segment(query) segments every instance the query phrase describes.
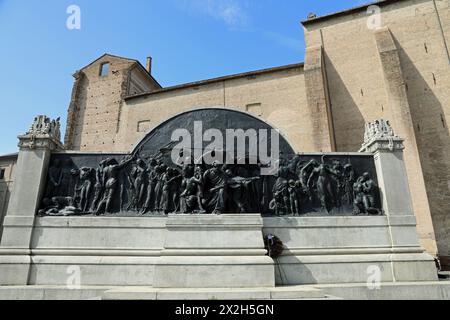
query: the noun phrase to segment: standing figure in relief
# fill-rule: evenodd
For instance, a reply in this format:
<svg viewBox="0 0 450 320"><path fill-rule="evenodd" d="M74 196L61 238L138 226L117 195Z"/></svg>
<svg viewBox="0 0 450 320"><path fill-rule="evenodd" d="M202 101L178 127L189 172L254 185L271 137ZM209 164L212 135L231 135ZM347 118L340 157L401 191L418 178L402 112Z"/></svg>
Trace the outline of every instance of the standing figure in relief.
<svg viewBox="0 0 450 320"><path fill-rule="evenodd" d="M300 214L299 195L298 191L299 191L297 186L298 186L294 180L290 180L289 183L288 188L289 198L290 208L289 208L291 213L295 216L299 216Z"/></svg>
<svg viewBox="0 0 450 320"><path fill-rule="evenodd" d="M354 201L354 195L353 186L356 180L356 175L352 165L348 164L344 166L344 171L343 176L344 174L343 182L344 180L343 193L343 204L346 205L352 205Z"/></svg>
<svg viewBox="0 0 450 320"><path fill-rule="evenodd" d="M55 196L68 197L73 197L75 196L74 192L75 192L74 188L75 184L74 177L72 174L72 170L74 167L73 163L71 159L67 159L63 161L61 172L61 181L60 185L58 189L58 194Z"/></svg>
<svg viewBox="0 0 450 320"><path fill-rule="evenodd" d="M162 211L161 204L161 200L163 191L164 181L163 179L167 169L167 166L164 164L160 164L155 168L156 176L155 197L155 210L156 212L160 212Z"/></svg>
<svg viewBox="0 0 450 320"><path fill-rule="evenodd" d="M76 176L78 181L75 188L75 198L78 203L78 208L84 213L89 212L89 199L91 195L92 179L93 174L95 171L93 168L83 167L80 169L74 169L72 172L73 175Z"/></svg>
<svg viewBox="0 0 450 320"><path fill-rule="evenodd" d="M62 176L61 161L58 159L54 159L53 162L48 171L48 179L46 195L50 197L53 196L59 196L60 192Z"/></svg>
<svg viewBox="0 0 450 320"><path fill-rule="evenodd" d="M160 207L163 213L168 214L173 210L177 210L174 207L174 194L176 198L177 186L177 180L181 178L177 170L170 167L166 169L166 173L164 174L162 179L163 183L161 200ZM178 207L178 204L175 205Z"/></svg>
<svg viewBox="0 0 450 320"><path fill-rule="evenodd" d="M103 194L104 188L103 173L104 167L106 163L106 160L104 160L99 163L99 167L95 170L95 179L96 181L94 187L94 198L93 198L90 210L91 212L95 212L101 198Z"/></svg>
<svg viewBox="0 0 450 320"><path fill-rule="evenodd" d="M333 186L333 180L332 176L336 176L336 174L324 161L324 156L322 162L319 166L313 169L308 180L308 186L310 186L315 180L317 196L320 201L322 209L329 213L336 204L334 197Z"/></svg>
<svg viewBox="0 0 450 320"><path fill-rule="evenodd" d="M208 192L208 198L204 200L206 200L206 205L205 205L208 209L208 211L212 211L213 214L220 214L225 213L226 207L227 195L226 176L224 172L220 163L216 161L213 163L213 167L209 169L205 172L203 177L205 192Z"/></svg>
<svg viewBox="0 0 450 320"><path fill-rule="evenodd" d="M143 214L145 214L155 210L155 190L157 182L157 177L156 168L158 165L157 161L153 158L151 158L147 169L148 184L147 185L147 193L144 206L141 212Z"/></svg>
<svg viewBox="0 0 450 320"><path fill-rule="evenodd" d="M137 159L136 166L132 169L131 174L132 181L133 185L133 190L134 190L131 202L131 209L136 211L140 211L143 205L144 205L146 189L148 181L148 176L147 167L145 163L142 159Z"/></svg>
<svg viewBox="0 0 450 320"><path fill-rule="evenodd" d="M276 216L287 215L290 209L289 194L289 180L288 182L289 171L287 167L280 167L279 170L277 179L273 187L273 199L270 204L270 209L275 211Z"/></svg>
<svg viewBox="0 0 450 320"><path fill-rule="evenodd" d="M114 207L114 200L117 195L116 195L119 183L118 177L121 170L134 160L132 156L128 156L119 164L116 159L111 158L106 161L105 166L103 172L103 181L105 181L105 192L103 197L98 206L96 213L98 215L105 213L109 214L113 213Z"/></svg>

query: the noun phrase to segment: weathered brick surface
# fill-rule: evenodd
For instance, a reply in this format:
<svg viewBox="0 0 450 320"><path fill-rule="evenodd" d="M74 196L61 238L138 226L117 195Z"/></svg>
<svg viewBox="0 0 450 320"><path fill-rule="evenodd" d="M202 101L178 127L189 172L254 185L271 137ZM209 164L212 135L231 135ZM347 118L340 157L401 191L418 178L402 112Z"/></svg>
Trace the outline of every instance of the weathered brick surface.
<svg viewBox="0 0 450 320"><path fill-rule="evenodd" d="M125 96L154 90L156 86L135 61L109 55L105 55L76 74L76 79L73 90L72 99L69 109L67 129L65 141L66 146L70 149L88 151L96 151L114 149L117 141L117 134L119 130L123 103ZM108 76L100 77L100 68L103 63L110 63Z"/></svg>

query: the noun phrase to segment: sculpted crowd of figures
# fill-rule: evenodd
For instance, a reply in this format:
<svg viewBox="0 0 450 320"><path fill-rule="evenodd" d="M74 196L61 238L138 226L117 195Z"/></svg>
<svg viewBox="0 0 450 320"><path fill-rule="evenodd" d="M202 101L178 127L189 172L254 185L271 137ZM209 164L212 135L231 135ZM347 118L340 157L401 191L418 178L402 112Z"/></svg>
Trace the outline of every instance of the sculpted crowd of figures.
<svg viewBox="0 0 450 320"><path fill-rule="evenodd" d="M96 168L90 167L76 167L71 159L53 158L48 174L47 187L39 215L72 215L93 214L98 215L128 213L147 215L159 215L172 213L195 214L260 213L281 216L298 216L309 213L336 214L381 214L378 203L378 187L368 171L358 175L351 164L334 159L328 159L324 156L320 159L302 160L302 156L294 156L289 161L281 161L277 176L260 176L261 165L223 165L217 162L212 165L197 165L171 166L165 161L155 158L142 158L135 155L123 158L120 162L112 157L101 161Z"/></svg>

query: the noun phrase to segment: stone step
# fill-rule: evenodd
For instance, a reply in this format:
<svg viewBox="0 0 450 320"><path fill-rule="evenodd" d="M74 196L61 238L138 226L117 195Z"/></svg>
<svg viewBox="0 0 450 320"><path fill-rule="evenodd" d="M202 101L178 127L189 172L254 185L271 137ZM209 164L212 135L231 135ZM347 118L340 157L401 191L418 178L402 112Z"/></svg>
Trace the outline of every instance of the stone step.
<svg viewBox="0 0 450 320"><path fill-rule="evenodd" d="M207 289L203 288L183 289L168 289L145 287L134 287L113 289L105 292L102 297L103 300L298 300L309 299L313 300L322 299L335 299L336 297L325 295L323 291L310 286L291 286L287 287L265 288L247 288Z"/></svg>
<svg viewBox="0 0 450 320"><path fill-rule="evenodd" d="M0 286L0 300L100 300L103 293L108 290L115 287L93 286L84 286L74 289L70 289L66 286L34 285L32 286Z"/></svg>
<svg viewBox="0 0 450 320"><path fill-rule="evenodd" d="M149 287L85 286L71 290L64 286L45 286L41 285L23 286L0 286L0 300L127 300L197 300L201 299L212 300L326 300L338 299L353 300L414 300L418 299L433 300L450 300L450 281L434 281L432 282L408 282L382 283L379 289L369 289L366 283L352 284L307 285L297 286L287 286L271 288L209 289L158 289Z"/></svg>

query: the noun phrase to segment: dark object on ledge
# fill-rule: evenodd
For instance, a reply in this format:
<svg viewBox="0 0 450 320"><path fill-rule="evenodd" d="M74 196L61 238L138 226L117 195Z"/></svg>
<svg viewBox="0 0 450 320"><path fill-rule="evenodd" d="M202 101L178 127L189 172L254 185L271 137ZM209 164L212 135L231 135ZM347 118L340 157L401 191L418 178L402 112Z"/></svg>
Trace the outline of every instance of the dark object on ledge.
<svg viewBox="0 0 450 320"><path fill-rule="evenodd" d="M277 259L282 254L284 250L284 246L282 241L276 236L269 234L264 237L264 240L265 248L268 252L268 256L274 259Z"/></svg>

